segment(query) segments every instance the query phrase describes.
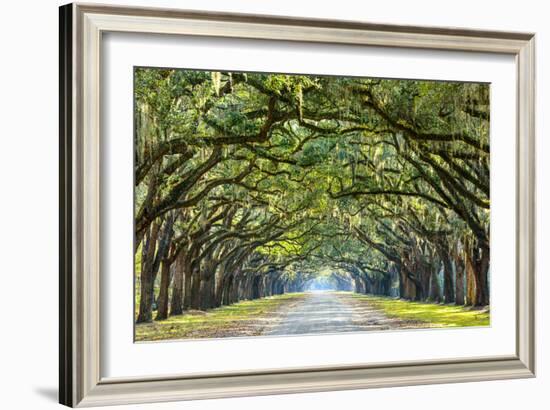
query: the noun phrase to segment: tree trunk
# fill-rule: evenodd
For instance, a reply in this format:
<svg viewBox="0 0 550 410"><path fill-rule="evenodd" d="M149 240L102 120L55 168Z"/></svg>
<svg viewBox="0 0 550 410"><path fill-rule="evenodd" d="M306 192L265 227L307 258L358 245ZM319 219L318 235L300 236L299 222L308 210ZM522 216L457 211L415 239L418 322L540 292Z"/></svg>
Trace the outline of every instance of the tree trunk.
<svg viewBox="0 0 550 410"><path fill-rule="evenodd" d="M155 254L159 230L159 225L156 221L152 226L143 248L141 260L141 272L140 276L141 284L141 294L139 304L139 313L136 322L138 323L151 322L153 319L153 308L154 284L154 277L153 273Z"/></svg>
<svg viewBox="0 0 550 410"><path fill-rule="evenodd" d="M444 278L443 283L443 292L444 302L448 304L455 302L455 285L453 279L453 269L449 249L447 242L443 240L439 240L436 247L443 265Z"/></svg>
<svg viewBox="0 0 550 410"><path fill-rule="evenodd" d="M187 269L184 272L184 281L183 304L183 310L187 310L191 309L192 293L192 285L193 279L192 270L188 267L190 266L186 266Z"/></svg>
<svg viewBox="0 0 550 410"><path fill-rule="evenodd" d="M458 305L464 305L465 301L464 285L465 275L465 266L464 259L461 255L457 255L455 259L456 273L456 282L455 303Z"/></svg>
<svg viewBox="0 0 550 410"><path fill-rule="evenodd" d="M200 270L197 268L193 270L191 282L190 297L190 307L197 310L201 308L200 300L201 280Z"/></svg>
<svg viewBox="0 0 550 410"><path fill-rule="evenodd" d="M260 298L261 294L260 284L261 280L261 276L257 275L259 276L254 276L251 282L251 299L256 299Z"/></svg>
<svg viewBox="0 0 550 410"><path fill-rule="evenodd" d="M438 277L438 267L437 265L434 267L432 267L431 271L430 286L429 299L434 302L439 303L441 302L441 290Z"/></svg>
<svg viewBox="0 0 550 410"><path fill-rule="evenodd" d="M184 284L185 278L184 263L185 255L181 251L176 260L174 277L173 282L173 286L171 303L170 310L170 315L179 315L183 313L184 307Z"/></svg>
<svg viewBox="0 0 550 410"><path fill-rule="evenodd" d="M400 268L399 272L400 274L400 294L401 298L408 300L417 300L417 290L414 282L410 278L407 274L405 268Z"/></svg>
<svg viewBox="0 0 550 410"><path fill-rule="evenodd" d="M275 273L269 273L266 279L264 287L264 297L268 297L272 295L272 286L274 278Z"/></svg>
<svg viewBox="0 0 550 410"><path fill-rule="evenodd" d="M272 295L278 295L279 284L279 280L278 278L274 280L272 284L272 289L271 291Z"/></svg>
<svg viewBox="0 0 550 410"><path fill-rule="evenodd" d="M489 296L488 275L490 256L490 251L488 246L479 247L474 244L471 248L469 252L466 252L466 262L468 286L467 303L476 306L485 306L490 304Z"/></svg>
<svg viewBox="0 0 550 410"><path fill-rule="evenodd" d="M241 285L241 279L238 274L233 276L233 280L231 282L231 287L229 291L229 304L237 303L240 300L239 289Z"/></svg>
<svg viewBox="0 0 550 410"><path fill-rule="evenodd" d="M227 275L225 271L225 265L221 265L221 266L217 271L215 275L215 283L213 303L213 307L220 307L222 304L223 293L225 289L225 284L227 279Z"/></svg>
<svg viewBox="0 0 550 410"><path fill-rule="evenodd" d="M158 299L157 313L156 320L163 320L167 318L168 314L169 302L168 304L169 297L170 275L170 270L171 264L167 260L163 260L161 268L161 276L160 289Z"/></svg>
<svg viewBox="0 0 550 410"><path fill-rule="evenodd" d="M402 298L406 298L405 295L405 282L404 275L402 272L403 269L399 267L397 267L393 268L397 270L398 278L398 285L399 297Z"/></svg>
<svg viewBox="0 0 550 410"><path fill-rule="evenodd" d="M442 256L444 269L444 297L445 303L449 304L455 302L455 298L453 278L453 272L452 263L450 257L446 254Z"/></svg>
<svg viewBox="0 0 550 410"><path fill-rule="evenodd" d="M359 275L355 275L357 276L354 276L354 283L355 289L353 290L357 293L364 294L365 292L365 282L363 278L362 279Z"/></svg>
<svg viewBox="0 0 550 410"><path fill-rule="evenodd" d="M430 282L432 275L432 266L424 261L423 260L419 262L420 279L421 285L422 283L422 288L428 295L424 294L422 299L425 299L427 295L429 298L430 288Z"/></svg>
<svg viewBox="0 0 550 410"><path fill-rule="evenodd" d="M370 277L365 276L363 279L364 287L364 294L372 294L373 292L372 279L368 278Z"/></svg>
<svg viewBox="0 0 550 410"><path fill-rule="evenodd" d="M474 273L474 277L476 285L476 297L475 306L485 306L490 304L489 296L488 275L490 254L488 246L483 248L476 248L475 254L476 260Z"/></svg>
<svg viewBox="0 0 550 410"><path fill-rule="evenodd" d="M154 295L154 266L155 253L159 230L159 224L155 222L153 223L142 250L141 271L140 276L141 284L140 289L141 291L138 317L136 321L137 323L152 322L152 303Z"/></svg>
<svg viewBox="0 0 550 410"><path fill-rule="evenodd" d="M466 304L471 306L476 304L476 288L474 270L475 270L472 259L471 255L467 251L465 255L466 283Z"/></svg>
<svg viewBox="0 0 550 410"><path fill-rule="evenodd" d="M207 310L212 308L214 304L213 302L214 296L214 279L211 275L201 277L200 286L200 310Z"/></svg>
<svg viewBox="0 0 550 410"><path fill-rule="evenodd" d="M224 278L222 295L222 299L221 304L224 305L228 305L232 303L231 295L232 289L233 279L233 275L231 274Z"/></svg>
<svg viewBox="0 0 550 410"><path fill-rule="evenodd" d="M383 285L383 291L382 295L387 296L391 296L392 284L392 276L390 275L385 275L381 281L382 281Z"/></svg>

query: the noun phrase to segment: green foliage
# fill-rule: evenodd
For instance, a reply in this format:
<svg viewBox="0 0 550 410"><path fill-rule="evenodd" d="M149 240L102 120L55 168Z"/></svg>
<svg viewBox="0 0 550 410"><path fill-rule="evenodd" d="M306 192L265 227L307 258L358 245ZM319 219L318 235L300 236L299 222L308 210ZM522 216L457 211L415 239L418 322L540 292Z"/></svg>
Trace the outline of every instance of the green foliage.
<svg viewBox="0 0 550 410"><path fill-rule="evenodd" d="M304 284L322 266L375 280L390 275L397 263L414 277L425 260L433 270L441 264L439 252L443 242L449 254L489 246L489 88L487 84L407 80L378 79L138 68L135 72L136 172L135 209L138 244L154 221L162 221L170 211L176 213L174 249L183 249L198 238L204 239L195 263L200 267L209 258L218 259L217 269L268 274L279 272L281 278Z"/></svg>
<svg viewBox="0 0 550 410"><path fill-rule="evenodd" d="M191 312L185 315L173 316L165 320L147 324L136 325L135 341L147 341L190 338L208 338L238 336L252 336L260 334L266 324L275 319L274 315L281 306L298 302L304 298L304 293L294 293L247 301L243 301L229 306L225 306L206 312ZM258 325L258 320L266 321L263 327Z"/></svg>
<svg viewBox="0 0 550 410"><path fill-rule="evenodd" d="M490 326L490 313L486 310L479 310L458 306L429 303L411 302L402 300L383 297L376 297L368 295L362 295L354 294L353 298L366 301L378 309L381 309L389 317L422 322L429 324L429 327L457 327Z"/></svg>

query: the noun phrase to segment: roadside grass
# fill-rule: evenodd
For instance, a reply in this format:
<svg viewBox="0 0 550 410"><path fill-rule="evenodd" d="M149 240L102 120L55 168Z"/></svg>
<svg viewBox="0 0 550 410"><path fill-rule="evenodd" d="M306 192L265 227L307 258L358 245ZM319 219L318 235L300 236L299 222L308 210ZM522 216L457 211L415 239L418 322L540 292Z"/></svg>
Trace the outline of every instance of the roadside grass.
<svg viewBox="0 0 550 410"><path fill-rule="evenodd" d="M305 293L291 293L247 301L242 301L235 304L206 311L193 310L177 316L171 316L166 320L143 324L136 324L135 329L135 341L149 341L173 339L204 338L250 336L259 335L265 327L278 319L275 313L282 304L291 304L300 300L305 297Z"/></svg>
<svg viewBox="0 0 550 410"><path fill-rule="evenodd" d="M358 294L351 294L352 298L366 301L376 308L381 310L389 317L428 323L432 327L457 327L486 326L490 326L490 313L486 310L475 310L470 307L429 303L407 301L393 298Z"/></svg>

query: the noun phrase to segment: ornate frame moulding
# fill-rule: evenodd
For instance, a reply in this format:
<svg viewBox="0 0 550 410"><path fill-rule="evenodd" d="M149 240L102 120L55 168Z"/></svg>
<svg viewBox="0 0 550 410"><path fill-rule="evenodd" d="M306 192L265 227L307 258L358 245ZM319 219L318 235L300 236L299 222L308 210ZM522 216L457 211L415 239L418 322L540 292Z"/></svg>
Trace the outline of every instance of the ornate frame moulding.
<svg viewBox="0 0 550 410"><path fill-rule="evenodd" d="M534 262L535 236L535 189L534 180L535 160L534 100L535 92L534 59L535 45L534 34L443 28L388 25L356 22L145 8L79 4L71 4L60 7L60 331L60 402L68 406L87 406L320 391L467 381L533 377L535 368ZM517 305L516 353L510 356L363 365L299 368L272 371L215 373L193 376L152 377L124 379L103 379L100 372L100 206L100 66L102 34L106 32L122 32L242 38L363 45L417 49L451 50L506 54L515 56L517 71L517 177L516 185L517 211L516 265Z"/></svg>

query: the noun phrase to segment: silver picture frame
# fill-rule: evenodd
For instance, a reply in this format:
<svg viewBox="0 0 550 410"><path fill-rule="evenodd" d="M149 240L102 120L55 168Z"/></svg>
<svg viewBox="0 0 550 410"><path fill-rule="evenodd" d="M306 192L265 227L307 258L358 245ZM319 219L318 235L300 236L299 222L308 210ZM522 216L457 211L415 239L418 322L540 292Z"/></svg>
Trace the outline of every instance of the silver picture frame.
<svg viewBox="0 0 550 410"><path fill-rule="evenodd" d="M60 7L60 370L60 403L74 407L305 392L533 377L535 373L535 186L535 35L531 33L498 32L447 28L405 26L282 17L84 4L70 4ZM241 38L423 49L448 50L514 55L517 72L517 122L516 239L516 345L515 355L465 359L434 360L418 362L324 366L253 372L217 372L196 376L159 376L125 379L101 379L100 269L101 263L100 242L100 128L101 50L103 33L120 32Z"/></svg>

